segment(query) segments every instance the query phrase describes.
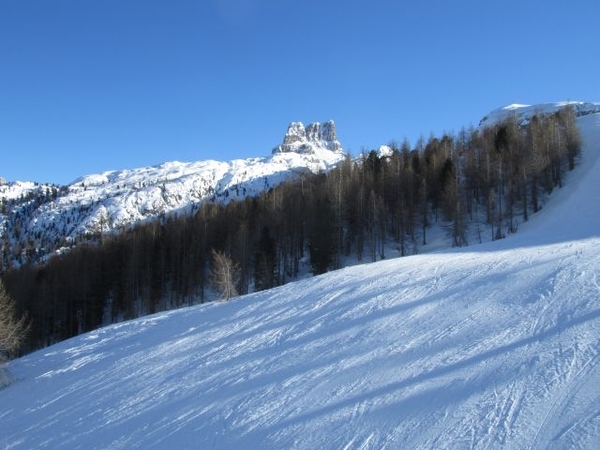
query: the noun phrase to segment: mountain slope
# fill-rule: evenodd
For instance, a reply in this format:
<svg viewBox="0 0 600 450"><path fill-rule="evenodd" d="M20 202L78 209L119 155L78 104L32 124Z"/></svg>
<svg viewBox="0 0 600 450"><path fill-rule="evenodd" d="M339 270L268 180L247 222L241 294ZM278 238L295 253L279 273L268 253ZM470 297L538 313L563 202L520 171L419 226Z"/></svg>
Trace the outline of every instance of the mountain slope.
<svg viewBox="0 0 600 450"><path fill-rule="evenodd" d="M580 117L583 116L600 113L600 103L590 102L575 102L568 101L564 102L556 102L532 105L516 104L508 105L504 107L493 110L480 121L480 127L485 127L501 121L510 117L515 117L518 123L522 125L529 121L532 116L540 114L545 115L554 113L566 106L572 107L576 115Z"/></svg>
<svg viewBox="0 0 600 450"><path fill-rule="evenodd" d="M333 121L314 123L306 126L298 122L290 124L282 145L276 148L269 157L255 158L225 162L213 160L186 163L174 161L156 166L105 172L81 177L65 187L16 182L0 184L0 199L10 205L0 211L0 247L6 247L9 254L23 254L19 249L29 247L26 258L16 263L35 262L64 247L70 247L80 239L120 229L142 220L158 218L162 215L178 211L191 211L205 200L227 201L255 195L288 179L309 172L317 173L329 169L344 158L343 148L337 139Z"/></svg>
<svg viewBox="0 0 600 450"><path fill-rule="evenodd" d="M600 114L578 118L584 137L583 162L543 211L510 238L460 250L414 256L346 269L231 301L188 308L107 327L53 346L9 363L17 382L0 391L0 448L145 448L423 448L452 449L595 448L600 439L600 307L600 237L597 226L600 214L593 197L600 188Z"/></svg>

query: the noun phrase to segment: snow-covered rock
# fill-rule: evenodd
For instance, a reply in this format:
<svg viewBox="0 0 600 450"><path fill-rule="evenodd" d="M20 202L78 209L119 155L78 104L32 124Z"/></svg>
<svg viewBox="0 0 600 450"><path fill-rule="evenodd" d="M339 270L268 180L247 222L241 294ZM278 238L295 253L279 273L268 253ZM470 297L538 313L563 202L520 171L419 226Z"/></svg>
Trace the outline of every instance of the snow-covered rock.
<svg viewBox="0 0 600 450"><path fill-rule="evenodd" d="M273 154L290 152L302 154L315 154L324 149L336 153L342 153L343 151L341 144L337 139L334 121L331 120L324 123L312 123L305 127L302 122L294 122L290 124L287 131L282 144L277 147L273 150Z"/></svg>
<svg viewBox="0 0 600 450"><path fill-rule="evenodd" d="M388 158L392 156L393 155L393 151L391 147L387 145L381 145L378 150L377 154L379 158Z"/></svg>

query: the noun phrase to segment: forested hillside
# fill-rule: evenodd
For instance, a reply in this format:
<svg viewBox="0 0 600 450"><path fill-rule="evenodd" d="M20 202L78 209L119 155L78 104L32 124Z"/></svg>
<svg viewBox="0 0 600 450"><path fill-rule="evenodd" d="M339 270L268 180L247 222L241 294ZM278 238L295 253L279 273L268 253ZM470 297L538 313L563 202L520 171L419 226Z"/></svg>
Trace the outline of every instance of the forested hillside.
<svg viewBox="0 0 600 450"><path fill-rule="evenodd" d="M254 449L425 449L450 450L597 449L600 438L600 349L599 279L600 269L600 212L595 199L600 187L600 115L577 118L583 142L579 166L564 178L568 182L545 203L543 209L519 227L518 233L493 242L353 266L234 299L163 312L95 330L9 362L5 367L13 382L0 391L0 449L170 449L177 448Z"/></svg>
<svg viewBox="0 0 600 450"><path fill-rule="evenodd" d="M32 322L28 351L107 324L158 311L215 299L220 293L214 291L211 276L216 268L211 255L215 253L225 256L235 269L229 281L239 293L267 289L297 278L309 269L314 275L342 267L346 261L368 262L427 251L431 231L444 229L448 246L463 246L502 238L517 231L520 224L542 208L546 196L562 185L565 172L575 167L581 144L573 107L568 106L550 114L534 115L525 123L509 116L484 128L463 129L456 135L431 136L411 146L409 142L391 143L387 148L366 153L356 159L346 158L329 172L318 174L305 173L301 178L281 184L258 195L226 203L203 203L194 214L170 217L138 226L118 234L102 235L97 244L77 247L69 253L54 257L42 265L26 265L3 274L5 285L21 309L29 312Z"/></svg>

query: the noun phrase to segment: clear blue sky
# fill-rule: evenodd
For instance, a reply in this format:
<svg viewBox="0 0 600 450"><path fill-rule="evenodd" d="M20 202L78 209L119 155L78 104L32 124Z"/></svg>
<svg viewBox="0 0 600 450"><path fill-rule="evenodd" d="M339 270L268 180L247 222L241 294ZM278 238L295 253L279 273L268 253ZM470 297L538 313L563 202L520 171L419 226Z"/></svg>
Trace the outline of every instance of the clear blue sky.
<svg viewBox="0 0 600 450"><path fill-rule="evenodd" d="M10 181L24 180L65 184L84 174L156 164L167 161L225 160L267 155L282 139L289 123L335 120L340 141L352 155L407 136L413 145L419 136L454 131L473 124L492 109L516 102L528 104L566 100L600 101L600 2L594 0L417 1L345 0L0 0L0 175Z"/></svg>

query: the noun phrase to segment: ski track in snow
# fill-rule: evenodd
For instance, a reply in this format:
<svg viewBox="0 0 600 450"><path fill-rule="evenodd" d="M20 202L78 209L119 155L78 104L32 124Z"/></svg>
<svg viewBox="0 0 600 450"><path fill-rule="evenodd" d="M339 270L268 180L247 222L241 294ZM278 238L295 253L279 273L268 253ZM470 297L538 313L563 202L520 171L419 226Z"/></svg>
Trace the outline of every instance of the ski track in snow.
<svg viewBox="0 0 600 450"><path fill-rule="evenodd" d="M582 164L539 214L508 239L482 245L352 267L229 301L176 310L108 327L71 339L9 363L9 368L18 381L0 391L0 448L15 449L247 448L342 449L596 449L600 441L600 285L600 213L593 198L600 189L600 115L579 118L586 144Z"/></svg>

